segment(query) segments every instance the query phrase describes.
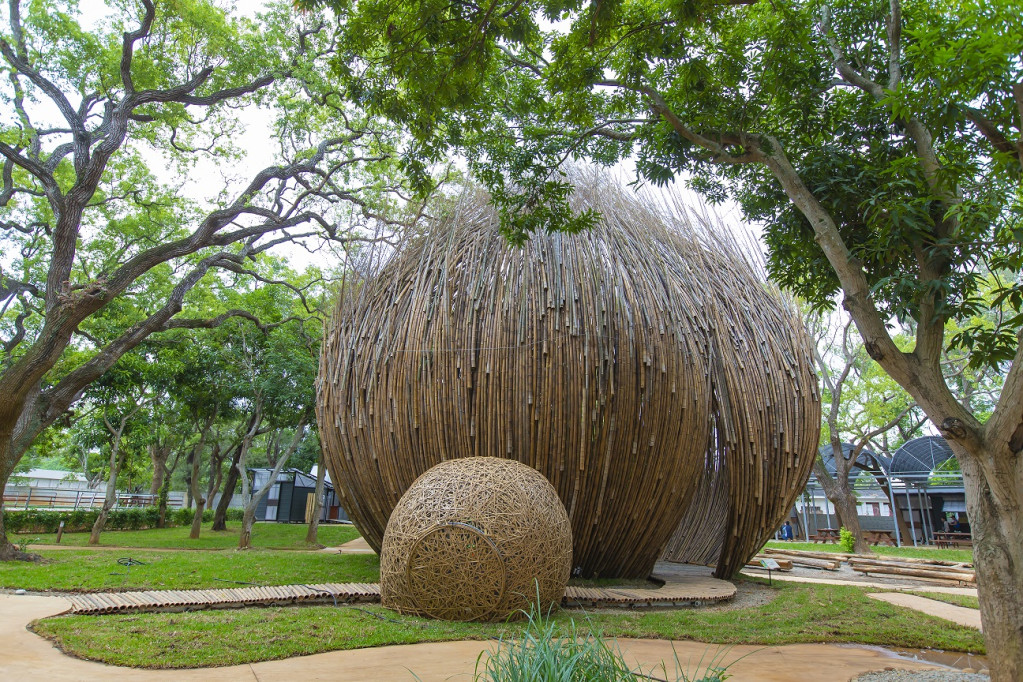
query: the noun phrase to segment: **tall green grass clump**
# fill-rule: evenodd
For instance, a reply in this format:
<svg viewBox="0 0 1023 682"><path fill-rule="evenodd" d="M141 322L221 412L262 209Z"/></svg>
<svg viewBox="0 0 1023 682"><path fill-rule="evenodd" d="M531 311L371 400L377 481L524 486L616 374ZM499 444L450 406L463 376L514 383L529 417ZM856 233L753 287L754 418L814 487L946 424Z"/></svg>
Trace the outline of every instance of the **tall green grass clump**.
<svg viewBox="0 0 1023 682"><path fill-rule="evenodd" d="M535 608L529 613L525 630L518 639L501 639L495 651L481 653L477 660L474 678L475 682L635 682L639 680L668 680L667 667L663 663L656 668L657 676L645 673L639 668L631 669L626 663L616 640L606 641L598 632L581 635L574 620L570 620L566 629L560 628L548 614L539 613ZM674 663L678 672L674 682L720 682L728 678L716 654L712 659L705 672L692 678L680 670L677 654Z"/></svg>

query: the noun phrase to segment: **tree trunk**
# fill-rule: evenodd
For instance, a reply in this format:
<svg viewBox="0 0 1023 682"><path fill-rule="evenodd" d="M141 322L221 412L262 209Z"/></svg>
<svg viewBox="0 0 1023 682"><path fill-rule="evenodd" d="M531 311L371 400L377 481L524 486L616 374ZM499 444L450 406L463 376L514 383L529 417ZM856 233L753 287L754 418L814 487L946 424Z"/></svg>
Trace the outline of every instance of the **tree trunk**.
<svg viewBox="0 0 1023 682"><path fill-rule="evenodd" d="M256 507L255 505L250 505L245 508L243 514L242 525L239 540L239 549L251 549L251 533L254 522Z"/></svg>
<svg viewBox="0 0 1023 682"><path fill-rule="evenodd" d="M194 514L190 530L189 538L194 540L200 538L202 519L205 508L206 499L202 497L196 497L195 500L195 514Z"/></svg>
<svg viewBox="0 0 1023 682"><path fill-rule="evenodd" d="M312 517L309 524L306 539L306 543L311 544L318 544L318 529L322 508L323 495L325 484L325 464L323 452L321 447L317 469L317 477L314 495L314 503Z"/></svg>
<svg viewBox="0 0 1023 682"><path fill-rule="evenodd" d="M211 529L215 531L227 531L226 515L229 508L239 480L238 470L237 472L238 463L237 458L240 454L240 449L238 449L235 456L232 460L230 468L225 479L224 490L220 500L217 505Z"/></svg>
<svg viewBox="0 0 1023 682"><path fill-rule="evenodd" d="M835 507L843 526L852 533L855 539L853 551L858 554L868 554L872 552L871 546L865 539L862 532L857 511L857 502L854 492L846 486L838 485L835 496L831 500Z"/></svg>
<svg viewBox="0 0 1023 682"><path fill-rule="evenodd" d="M992 656L992 679L1001 682L1023 680L1023 512L1023 459L1005 441L1000 452L988 450L977 453L967 453L955 443L950 443L960 461L966 492L966 502L973 542L973 549L983 627L987 650ZM990 468L986 478L983 468ZM1023 424L1016 433L1023 433Z"/></svg>
<svg viewBox="0 0 1023 682"><path fill-rule="evenodd" d="M219 442L214 442L210 457L210 462L209 475L206 493L203 502L203 510L207 503L214 499L217 492L223 479L222 463L226 453L222 454L222 450ZM198 538L201 527L201 514L198 526L194 518L192 530L195 534L194 540ZM230 446L227 452L232 452L237 444Z"/></svg>
<svg viewBox="0 0 1023 682"><path fill-rule="evenodd" d="M169 494L170 482L170 476L166 475L163 480L159 493L158 504L158 515L157 528L166 528L166 518Z"/></svg>
<svg viewBox="0 0 1023 682"><path fill-rule="evenodd" d="M120 469L124 462L124 455L120 453L119 438L116 443L111 446L110 468L103 505L92 528L88 544L97 545L110 511L116 502L116 485Z"/></svg>
<svg viewBox="0 0 1023 682"><path fill-rule="evenodd" d="M278 476L284 465L297 448L305 434L305 423L308 416L304 412L296 427L295 434L289 447L279 458L268 480L267 484L247 501L243 515L242 529L239 541L239 549L246 549L251 548L251 530L254 523L256 509L260 501L265 498ZM239 467L243 467L246 460L248 448L245 447ZM247 493L247 483L243 483L243 490ZM245 440L252 440L248 433ZM254 431L249 432L254 437Z"/></svg>
<svg viewBox="0 0 1023 682"><path fill-rule="evenodd" d="M841 524L855 536L854 553L868 553L872 551L870 545L865 541L860 525L856 507L856 498L853 490L848 486L848 476L842 474L842 463L836 458L837 469L835 478L831 477L819 461L814 466L814 471L825 492L827 499L835 506L836 512Z"/></svg>
<svg viewBox="0 0 1023 682"><path fill-rule="evenodd" d="M20 551L17 546L10 542L7 536L4 515L2 496L0 496L0 561L11 561L15 560L36 562L41 561L42 557L37 554Z"/></svg>
<svg viewBox="0 0 1023 682"><path fill-rule="evenodd" d="M162 484L159 493L159 503L157 528L166 528L166 520L169 492L173 475L180 461L181 452L180 448L175 455L173 463L169 468L164 461L164 474Z"/></svg>
<svg viewBox="0 0 1023 682"><path fill-rule="evenodd" d="M191 496L196 506L190 533L190 539L198 539L200 533L202 520L206 499L202 497L199 485L199 470L201 463L203 450L212 425L216 418L218 410L214 410L207 418L201 431L199 441L192 447L188 461L190 465L187 475L188 485L187 491Z"/></svg>
<svg viewBox="0 0 1023 682"><path fill-rule="evenodd" d="M189 535L190 539L198 539L200 536L202 518L205 508L206 499L201 494L199 482L199 470L202 458L202 454L201 450L194 451L191 464L190 489L192 498L195 504L195 511Z"/></svg>
<svg viewBox="0 0 1023 682"><path fill-rule="evenodd" d="M871 547L864 539L857 512L855 494L849 484L849 473L854 463L857 452L853 451L850 458L845 457L837 438L833 438L832 446L833 458L836 469L834 478L828 472L819 457L814 466L814 472L828 499L834 506L841 525L854 535L854 553L871 553ZM838 433L833 427L832 433Z"/></svg>
<svg viewBox="0 0 1023 682"><path fill-rule="evenodd" d="M242 454L243 447L248 447L247 443L251 443L251 439L247 440L243 437L242 441L234 448L224 485L224 490L215 512L211 529L215 531L227 531L226 516L238 484L239 478L239 464ZM246 433L252 433L253 425L252 420L257 418L259 414L254 412L252 416Z"/></svg>
<svg viewBox="0 0 1023 682"><path fill-rule="evenodd" d="M149 453L153 468L153 477L150 488L149 495L158 495L163 487L163 481L167 474L167 468L166 464L172 448L164 444L157 443L149 445Z"/></svg>

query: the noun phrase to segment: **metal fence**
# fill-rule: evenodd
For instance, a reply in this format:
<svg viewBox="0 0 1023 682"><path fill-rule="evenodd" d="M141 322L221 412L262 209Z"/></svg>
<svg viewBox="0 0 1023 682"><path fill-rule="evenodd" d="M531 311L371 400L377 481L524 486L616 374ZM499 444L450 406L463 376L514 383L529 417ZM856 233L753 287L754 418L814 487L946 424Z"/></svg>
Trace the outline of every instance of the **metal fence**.
<svg viewBox="0 0 1023 682"><path fill-rule="evenodd" d="M8 486L4 489L3 500L5 509L40 509L71 510L97 508L102 507L105 497L105 491L52 488L44 488L32 486ZM159 496L140 493L118 492L114 508L126 508L156 506L159 502ZM174 509L182 507L184 502L184 493L172 493L168 497L168 508Z"/></svg>

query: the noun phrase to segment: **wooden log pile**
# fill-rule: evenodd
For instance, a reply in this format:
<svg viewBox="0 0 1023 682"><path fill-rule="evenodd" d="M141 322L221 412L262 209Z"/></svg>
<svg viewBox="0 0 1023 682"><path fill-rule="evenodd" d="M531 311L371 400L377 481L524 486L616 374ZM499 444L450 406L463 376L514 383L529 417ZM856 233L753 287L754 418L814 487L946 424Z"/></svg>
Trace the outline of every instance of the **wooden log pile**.
<svg viewBox="0 0 1023 682"><path fill-rule="evenodd" d="M851 557L856 555L846 553L788 549L784 548L763 548L763 554L774 557L779 556L806 558L825 560L831 562L841 562L846 561Z"/></svg>
<svg viewBox="0 0 1023 682"><path fill-rule="evenodd" d="M794 565L825 570L837 570L840 564L840 560L829 560L795 555L777 554L771 554L769 556L779 561L784 560L791 562Z"/></svg>
<svg viewBox="0 0 1023 682"><path fill-rule="evenodd" d="M906 577L925 582L957 586L976 586L976 579L972 564L960 562L909 557L894 558L881 555L869 555L798 550L792 550L781 548L764 548L763 555L777 559L790 559L794 565L836 570L841 562L848 562L852 569L865 575Z"/></svg>
<svg viewBox="0 0 1023 682"><path fill-rule="evenodd" d="M318 420L326 461L343 506L373 549L379 550L390 512L410 484L433 465L450 458L489 456L518 459L541 472L554 485L572 521L574 566L583 577L646 577L662 552L669 560L716 564L718 577L731 575L753 556L784 518L808 476L817 449L820 405L809 340L794 308L762 281L762 272L736 245L678 211L655 209L599 178L579 183L573 199L576 211L599 210L600 225L580 235L537 234L520 249L506 244L497 217L484 195L468 193L424 234L408 240L386 259L378 252L361 268L358 282L347 282L324 340L318 391Z"/></svg>
<svg viewBox="0 0 1023 682"><path fill-rule="evenodd" d="M950 566L937 563L909 562L898 560L864 558L857 556L850 558L849 562L852 569L867 575L900 576L931 582L954 584L958 586L976 586L976 577L973 569L965 566Z"/></svg>
<svg viewBox="0 0 1023 682"><path fill-rule="evenodd" d="M793 563L791 560L783 558L769 557L758 554L745 566L748 568L764 569L760 562L761 559L773 559L778 564L779 568L775 570L790 571L793 569Z"/></svg>

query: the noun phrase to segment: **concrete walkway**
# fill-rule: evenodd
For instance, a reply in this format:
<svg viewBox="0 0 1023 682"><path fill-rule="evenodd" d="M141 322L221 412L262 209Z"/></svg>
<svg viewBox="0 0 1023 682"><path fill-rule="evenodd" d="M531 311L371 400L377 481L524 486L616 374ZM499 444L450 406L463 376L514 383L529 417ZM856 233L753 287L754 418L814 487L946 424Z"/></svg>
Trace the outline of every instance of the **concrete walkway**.
<svg viewBox="0 0 1023 682"><path fill-rule="evenodd" d="M375 554L375 552L364 538L359 537L340 546L334 547L327 547L318 551L330 553L353 554Z"/></svg>
<svg viewBox="0 0 1023 682"><path fill-rule="evenodd" d="M873 599L886 602L894 605L913 609L969 627L981 630L980 610L950 604L916 595L897 593L871 593L866 596Z"/></svg>
<svg viewBox="0 0 1023 682"><path fill-rule="evenodd" d="M471 680L479 654L492 646L490 642L453 642L409 645L331 652L282 660L227 667L192 670L152 671L110 666L65 656L47 641L26 630L26 625L34 620L66 611L70 602L62 597L0 595L0 640L6 644L0 663L0 680L44 679L50 681L91 680L144 682L250 680L261 682L304 680L362 681L387 682L392 680L411 681L417 677L424 682L451 680ZM938 666L897 658L877 649L838 645L804 644L775 647L734 646L724 651L722 663L728 666L732 681L781 682L792 680L806 680L844 682L865 672L889 669L924 670ZM692 677L701 658L705 663L723 648L691 641L618 640L629 665L641 665L647 671L664 661L671 676L676 655Z"/></svg>
<svg viewBox="0 0 1023 682"><path fill-rule="evenodd" d="M918 583L898 583L861 580L835 579L786 575L775 570L771 576L772 580L787 582L824 584L830 585L864 587L868 588L901 591L906 590L977 596L977 589L968 587L956 587L934 586ZM765 578L767 573L742 570L742 574L752 577Z"/></svg>

